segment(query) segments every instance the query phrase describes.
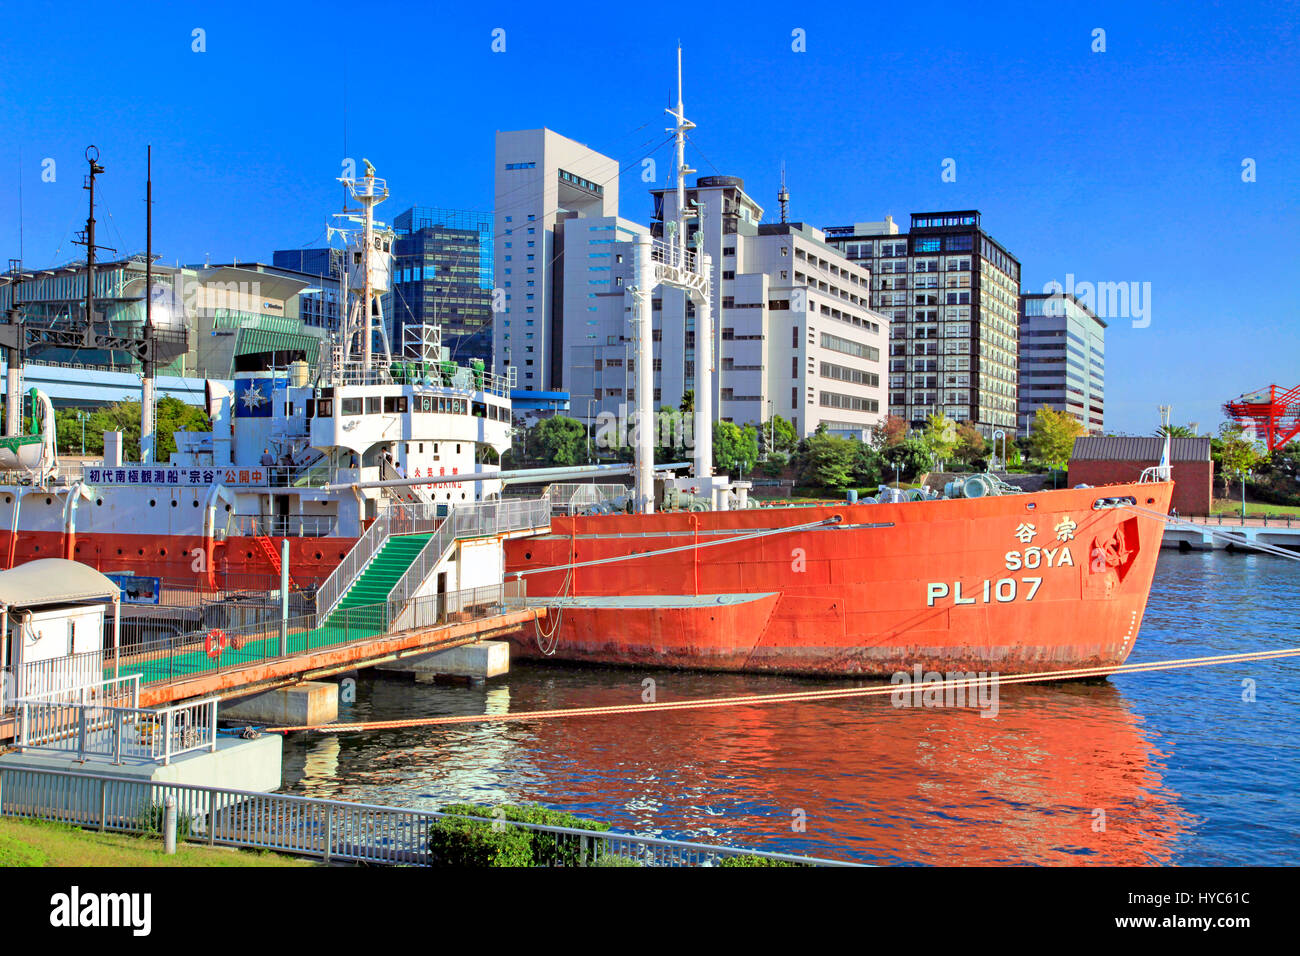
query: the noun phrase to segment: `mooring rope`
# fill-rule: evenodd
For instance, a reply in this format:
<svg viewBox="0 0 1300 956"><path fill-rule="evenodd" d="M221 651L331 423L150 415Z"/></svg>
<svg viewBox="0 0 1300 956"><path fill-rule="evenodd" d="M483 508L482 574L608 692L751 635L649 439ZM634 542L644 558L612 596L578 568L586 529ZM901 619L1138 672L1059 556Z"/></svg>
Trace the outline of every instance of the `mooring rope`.
<svg viewBox="0 0 1300 956"><path fill-rule="evenodd" d="M464 715L265 728L266 732L283 733L313 731L324 733L343 733L492 722L515 722L574 717L595 717L625 714L829 700L976 688L983 686L1068 680L1229 664L1250 663L1300 656L1300 648L1281 649L1143 663L1092 667L1002 676L986 675L919 684L894 684L688 700L487 714Z"/></svg>
<svg viewBox="0 0 1300 956"><path fill-rule="evenodd" d="M1160 519L1173 526L1206 534L1223 540L1230 544L1294 560L1300 561L1300 554L1271 544L1256 541L1252 542L1243 535L1237 535L1227 531L1218 530L1218 526L1212 527L1169 515L1137 505L1123 505L1126 509L1137 512L1146 516Z"/></svg>

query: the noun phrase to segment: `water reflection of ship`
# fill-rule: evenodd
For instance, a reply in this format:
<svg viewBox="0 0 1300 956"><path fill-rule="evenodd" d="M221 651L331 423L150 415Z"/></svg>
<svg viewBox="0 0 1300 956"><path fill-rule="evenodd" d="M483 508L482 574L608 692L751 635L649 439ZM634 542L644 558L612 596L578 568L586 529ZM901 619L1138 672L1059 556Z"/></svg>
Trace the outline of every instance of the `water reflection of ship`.
<svg viewBox="0 0 1300 956"><path fill-rule="evenodd" d="M341 789L351 798L432 807L450 801L537 801L610 822L617 828L883 863L1132 865L1167 862L1192 820L1164 784L1164 758L1121 691L1109 683L1003 687L997 719L984 719L973 709L894 708L886 698L735 708L395 731L343 740ZM627 703L641 694L640 682L594 678L589 671L526 668L508 679L514 709ZM675 674L661 676L660 699L776 691L796 682ZM374 708L377 716L460 709L444 692L417 701L405 682L376 681L380 696L404 695Z"/></svg>

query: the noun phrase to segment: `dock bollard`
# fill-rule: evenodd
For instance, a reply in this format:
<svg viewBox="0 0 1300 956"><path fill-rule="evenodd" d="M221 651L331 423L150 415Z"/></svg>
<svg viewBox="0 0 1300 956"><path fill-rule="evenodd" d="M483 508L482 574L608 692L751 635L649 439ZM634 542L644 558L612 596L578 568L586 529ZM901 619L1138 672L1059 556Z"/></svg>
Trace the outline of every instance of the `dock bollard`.
<svg viewBox="0 0 1300 956"><path fill-rule="evenodd" d="M168 794L164 801L163 837L164 841L164 852L169 855L174 855L176 851L177 821L176 796Z"/></svg>

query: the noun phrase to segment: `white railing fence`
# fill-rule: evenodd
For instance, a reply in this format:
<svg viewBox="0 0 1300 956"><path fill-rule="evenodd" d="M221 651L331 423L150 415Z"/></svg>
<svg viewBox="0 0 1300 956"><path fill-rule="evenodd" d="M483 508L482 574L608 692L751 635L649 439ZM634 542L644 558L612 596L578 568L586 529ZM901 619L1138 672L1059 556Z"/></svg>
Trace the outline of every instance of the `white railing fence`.
<svg viewBox="0 0 1300 956"><path fill-rule="evenodd" d="M159 709L146 709L135 706L106 706L95 703L72 703L51 699L18 701L18 748L74 753L82 760L99 756L120 764L124 759L143 759L169 764L174 757L201 749L215 750L217 735L217 698L213 697ZM138 675L134 680L138 700Z"/></svg>

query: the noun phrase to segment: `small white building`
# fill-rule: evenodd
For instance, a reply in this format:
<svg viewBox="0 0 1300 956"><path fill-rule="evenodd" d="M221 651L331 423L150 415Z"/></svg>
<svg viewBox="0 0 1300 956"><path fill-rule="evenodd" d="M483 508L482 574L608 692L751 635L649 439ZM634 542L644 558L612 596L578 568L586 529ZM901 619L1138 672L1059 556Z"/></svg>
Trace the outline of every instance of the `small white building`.
<svg viewBox="0 0 1300 956"><path fill-rule="evenodd" d="M4 675L3 708L8 708L14 699L103 681L105 618L109 600L112 604L114 645L119 625L120 593L117 585L100 572L84 564L60 558L48 558L29 562L0 573L0 672Z"/></svg>

